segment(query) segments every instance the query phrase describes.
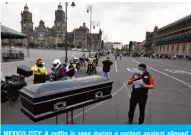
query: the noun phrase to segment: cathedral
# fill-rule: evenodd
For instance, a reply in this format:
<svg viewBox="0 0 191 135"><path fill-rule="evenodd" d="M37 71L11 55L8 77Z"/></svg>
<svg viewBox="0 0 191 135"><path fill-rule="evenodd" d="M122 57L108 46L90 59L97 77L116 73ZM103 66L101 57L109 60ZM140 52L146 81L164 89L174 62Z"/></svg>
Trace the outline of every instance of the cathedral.
<svg viewBox="0 0 191 135"><path fill-rule="evenodd" d="M66 31L66 25L65 12L63 11L61 3L60 3L57 10L55 11L55 15L54 26L51 28L45 26L45 22L42 20L40 20L38 27L33 28L33 25L32 14L29 10L28 6L26 4L24 7L24 11L21 12L21 32L27 35L28 37L28 45L32 44L36 46L47 47L57 46L59 44L65 43ZM85 23L83 23L83 25L78 28L74 29L72 32L68 32L68 44L73 46L82 48L83 49L88 49L91 40L92 47L90 48L97 50L102 48L102 32L100 28L99 33L89 33L89 29L87 27Z"/></svg>

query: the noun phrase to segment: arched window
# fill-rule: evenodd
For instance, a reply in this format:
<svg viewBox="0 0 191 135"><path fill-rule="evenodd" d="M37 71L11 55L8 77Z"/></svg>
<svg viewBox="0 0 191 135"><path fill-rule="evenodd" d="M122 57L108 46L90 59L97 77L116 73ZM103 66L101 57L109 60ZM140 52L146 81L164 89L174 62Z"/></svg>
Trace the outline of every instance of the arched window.
<svg viewBox="0 0 191 135"><path fill-rule="evenodd" d="M169 44L167 47L167 51L169 51Z"/></svg>
<svg viewBox="0 0 191 135"><path fill-rule="evenodd" d="M24 16L24 20L22 20L26 22L27 20L27 16Z"/></svg>
<svg viewBox="0 0 191 135"><path fill-rule="evenodd" d="M186 48L186 44L183 44L182 50L185 51Z"/></svg>
<svg viewBox="0 0 191 135"><path fill-rule="evenodd" d="M179 49L179 45L177 45L177 52Z"/></svg>
<svg viewBox="0 0 191 135"><path fill-rule="evenodd" d="M171 48L173 52L174 49L174 45L173 44Z"/></svg>

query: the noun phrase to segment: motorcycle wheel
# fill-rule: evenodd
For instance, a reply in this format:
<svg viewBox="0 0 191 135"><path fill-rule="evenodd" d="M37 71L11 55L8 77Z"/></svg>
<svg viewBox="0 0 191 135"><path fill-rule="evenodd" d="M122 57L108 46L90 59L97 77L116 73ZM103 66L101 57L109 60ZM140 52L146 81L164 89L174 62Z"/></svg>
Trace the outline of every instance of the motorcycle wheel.
<svg viewBox="0 0 191 135"><path fill-rule="evenodd" d="M88 72L89 75L91 75L90 69Z"/></svg>

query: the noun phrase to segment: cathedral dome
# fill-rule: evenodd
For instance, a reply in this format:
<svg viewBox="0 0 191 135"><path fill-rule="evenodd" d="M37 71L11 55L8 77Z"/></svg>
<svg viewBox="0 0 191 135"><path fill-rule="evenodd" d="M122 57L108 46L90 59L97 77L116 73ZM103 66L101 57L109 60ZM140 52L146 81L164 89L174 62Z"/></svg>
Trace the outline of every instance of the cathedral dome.
<svg viewBox="0 0 191 135"><path fill-rule="evenodd" d="M59 3L58 8L58 10L62 10L62 6L61 3Z"/></svg>
<svg viewBox="0 0 191 135"><path fill-rule="evenodd" d="M29 9L27 5L28 4L25 4L24 9L24 11L29 11Z"/></svg>

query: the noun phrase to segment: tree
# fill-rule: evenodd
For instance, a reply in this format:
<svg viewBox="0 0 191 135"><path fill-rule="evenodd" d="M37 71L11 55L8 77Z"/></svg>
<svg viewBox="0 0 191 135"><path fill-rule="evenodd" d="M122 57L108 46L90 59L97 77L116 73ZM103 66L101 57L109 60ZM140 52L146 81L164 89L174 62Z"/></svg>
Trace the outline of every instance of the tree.
<svg viewBox="0 0 191 135"><path fill-rule="evenodd" d="M57 45L59 48L64 47L64 44L62 43L58 43Z"/></svg>
<svg viewBox="0 0 191 135"><path fill-rule="evenodd" d="M35 46L35 44L33 43L29 43L29 47L32 48L36 47Z"/></svg>
<svg viewBox="0 0 191 135"><path fill-rule="evenodd" d="M70 47L73 48L76 46L73 44L71 44Z"/></svg>
<svg viewBox="0 0 191 135"><path fill-rule="evenodd" d="M82 48L79 46L77 46L77 49Z"/></svg>

